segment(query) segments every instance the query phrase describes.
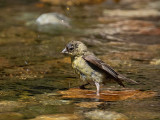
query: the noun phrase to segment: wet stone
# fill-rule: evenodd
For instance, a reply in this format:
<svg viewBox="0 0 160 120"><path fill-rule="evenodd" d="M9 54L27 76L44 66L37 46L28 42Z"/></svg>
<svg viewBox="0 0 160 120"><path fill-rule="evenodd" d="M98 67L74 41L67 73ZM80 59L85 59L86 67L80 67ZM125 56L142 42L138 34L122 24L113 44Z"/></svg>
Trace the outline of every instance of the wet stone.
<svg viewBox="0 0 160 120"><path fill-rule="evenodd" d="M135 20L123 20L125 21L121 21L109 24L108 26L117 29L117 28L121 30L122 34L124 32L126 35L126 32L129 33L142 34L143 32L141 31L146 31L147 34L147 31L151 31L157 27L154 25L155 24L149 21ZM142 29L139 29L140 28Z"/></svg>
<svg viewBox="0 0 160 120"><path fill-rule="evenodd" d="M97 108L98 106L99 105L105 102L82 102L74 104L80 107L87 108Z"/></svg>
<svg viewBox="0 0 160 120"><path fill-rule="evenodd" d="M73 101L65 100L44 100L39 102L44 105L62 105L71 104L72 102Z"/></svg>
<svg viewBox="0 0 160 120"><path fill-rule="evenodd" d="M91 119L92 120L128 120L128 118L124 115L123 114L110 111L95 110L94 111L86 112L85 115L86 117Z"/></svg>
<svg viewBox="0 0 160 120"><path fill-rule="evenodd" d="M13 112L8 112L4 113L0 113L0 120L22 120L23 119L23 115L19 113Z"/></svg>
<svg viewBox="0 0 160 120"><path fill-rule="evenodd" d="M40 15L36 20L36 27L39 32L52 33L57 33L58 35L58 31L60 34L61 32L69 30L70 27L71 29L70 23L70 19L63 15L58 13L47 13Z"/></svg>
<svg viewBox="0 0 160 120"><path fill-rule="evenodd" d="M158 10L152 9L145 9L131 10L123 10L118 9L114 10L104 10L104 14L105 16L116 17L131 17L129 18L138 17L151 17L160 16L160 12Z"/></svg>
<svg viewBox="0 0 160 120"><path fill-rule="evenodd" d="M160 65L160 59L153 59L150 63L150 64L155 65Z"/></svg>
<svg viewBox="0 0 160 120"><path fill-rule="evenodd" d="M156 120L157 119L158 120L160 117L159 112L158 114L158 110L157 112L148 111L144 111L140 110L142 111L137 111L127 112L126 114L130 115L135 116L136 119L139 120L145 119ZM140 109L141 109L141 108L140 107Z"/></svg>
<svg viewBox="0 0 160 120"><path fill-rule="evenodd" d="M53 0L55 1L51 0L40 0L43 2L49 3L53 5L66 5L70 6L75 5L79 5L92 4L96 4L104 2L106 0L74 0L76 1L70 0Z"/></svg>
<svg viewBox="0 0 160 120"><path fill-rule="evenodd" d="M37 116L36 118L32 119L29 120L80 120L80 116L79 116L72 114L54 114L52 115L47 115Z"/></svg>
<svg viewBox="0 0 160 120"><path fill-rule="evenodd" d="M128 90L116 91L104 90L100 92L100 96L98 96L96 95L96 91L92 90L84 90L75 88L71 88L71 89L64 91L58 91L58 93L62 94L62 98L92 98L101 100L106 101L117 101L131 99L142 99L156 96L157 93L156 92L148 91L130 90Z"/></svg>
<svg viewBox="0 0 160 120"><path fill-rule="evenodd" d="M60 25L69 26L69 18L68 18L61 14L57 13L46 13L41 15L37 18L36 23L39 25L48 25L46 24L52 25L56 25L56 24Z"/></svg>
<svg viewBox="0 0 160 120"><path fill-rule="evenodd" d="M26 104L15 101L0 101L0 112L6 112L13 111L19 109L23 107L25 107L25 105Z"/></svg>

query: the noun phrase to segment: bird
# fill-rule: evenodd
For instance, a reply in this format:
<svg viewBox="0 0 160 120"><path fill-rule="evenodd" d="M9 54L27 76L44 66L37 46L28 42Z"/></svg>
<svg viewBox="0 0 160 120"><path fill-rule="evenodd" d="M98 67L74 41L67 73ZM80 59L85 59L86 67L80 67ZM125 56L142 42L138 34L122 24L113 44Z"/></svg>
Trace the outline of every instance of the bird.
<svg viewBox="0 0 160 120"><path fill-rule="evenodd" d="M99 96L100 94L100 86L101 84L105 84L111 80L112 80L118 83L120 86L125 87L125 86L123 83L123 81L127 82L136 83L138 83L137 82L131 79L129 79L117 72L115 70L100 59L97 57L96 57L94 53L89 51L87 47L83 42L79 41L70 41L65 47L62 52L62 53L67 55L71 57L71 61L72 67L79 76L81 80L86 81L86 82L91 84L95 84L97 90L96 91L96 95Z"/></svg>

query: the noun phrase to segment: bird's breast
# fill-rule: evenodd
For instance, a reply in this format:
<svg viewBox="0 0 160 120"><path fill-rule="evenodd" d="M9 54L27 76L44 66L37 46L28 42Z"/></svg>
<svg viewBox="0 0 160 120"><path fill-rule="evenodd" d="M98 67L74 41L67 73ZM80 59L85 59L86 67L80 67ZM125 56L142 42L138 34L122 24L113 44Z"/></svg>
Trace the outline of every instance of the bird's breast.
<svg viewBox="0 0 160 120"><path fill-rule="evenodd" d="M72 65L73 69L78 70L78 71L83 73L84 72L85 73L90 69L88 65L85 60L81 57L77 57L72 61Z"/></svg>
<svg viewBox="0 0 160 120"><path fill-rule="evenodd" d="M103 75L97 71L96 71L90 67L86 61L81 57L78 57L72 60L72 66L76 73L79 74L81 79L86 80L101 81L103 77Z"/></svg>

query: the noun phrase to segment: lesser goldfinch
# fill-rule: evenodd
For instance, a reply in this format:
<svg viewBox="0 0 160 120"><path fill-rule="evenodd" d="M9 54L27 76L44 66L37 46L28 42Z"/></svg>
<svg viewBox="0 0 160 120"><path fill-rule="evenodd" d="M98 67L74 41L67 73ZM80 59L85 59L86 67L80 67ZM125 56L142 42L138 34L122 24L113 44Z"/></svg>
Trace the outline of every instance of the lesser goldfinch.
<svg viewBox="0 0 160 120"><path fill-rule="evenodd" d="M101 83L105 84L106 83L111 79L115 81L120 85L124 87L124 85L122 82L122 81L126 81L134 83L136 83L136 81L129 79L125 77L117 72L112 68L94 55L92 52L88 51L88 50L85 44L79 41L72 41L68 43L62 52L63 53L69 55L71 58L71 62L72 66L75 71L80 77L80 79L81 79L88 82L89 83L93 83L96 85L97 91L96 93L98 97L99 96L100 86Z"/></svg>

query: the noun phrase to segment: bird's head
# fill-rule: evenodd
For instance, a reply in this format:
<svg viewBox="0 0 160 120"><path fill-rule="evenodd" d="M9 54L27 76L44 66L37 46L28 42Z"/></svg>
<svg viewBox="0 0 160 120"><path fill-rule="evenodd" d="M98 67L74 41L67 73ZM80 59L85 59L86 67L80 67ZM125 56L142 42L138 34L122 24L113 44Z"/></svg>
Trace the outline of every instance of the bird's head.
<svg viewBox="0 0 160 120"><path fill-rule="evenodd" d="M87 48L85 44L79 41L72 41L68 43L62 52L62 53L67 54L71 56L75 56L82 55L86 52L87 52Z"/></svg>

